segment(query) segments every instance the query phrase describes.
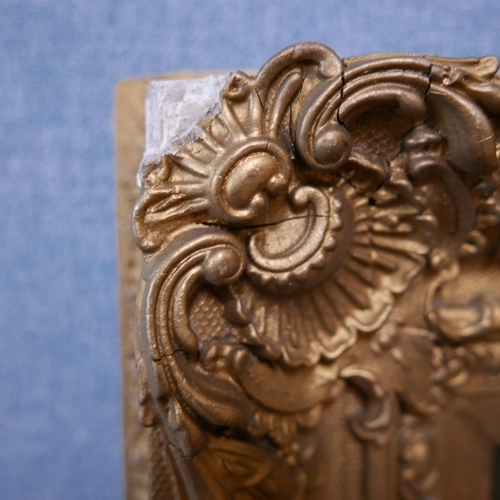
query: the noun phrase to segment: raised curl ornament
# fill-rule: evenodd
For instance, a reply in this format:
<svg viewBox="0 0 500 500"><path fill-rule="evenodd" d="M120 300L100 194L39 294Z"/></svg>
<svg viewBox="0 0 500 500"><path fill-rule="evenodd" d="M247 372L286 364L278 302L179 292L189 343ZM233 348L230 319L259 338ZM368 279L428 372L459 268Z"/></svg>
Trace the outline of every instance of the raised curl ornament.
<svg viewBox="0 0 500 500"><path fill-rule="evenodd" d="M400 54L382 54L341 60L329 47L310 42L291 46L271 58L254 77L238 72L227 77L218 96L217 110L196 124L198 130L161 155L144 162L140 175L142 189L133 213L134 235L144 257L138 301L138 362L144 423L151 428L150 496L154 499L405 499L452 498L453 472L445 459L455 445L449 445L443 418L455 419L456 401L464 401L464 391L478 392L487 386L495 402L500 396L500 321L499 252L500 219L499 164L500 90L496 57L462 60ZM491 448L498 439L492 430Z"/></svg>

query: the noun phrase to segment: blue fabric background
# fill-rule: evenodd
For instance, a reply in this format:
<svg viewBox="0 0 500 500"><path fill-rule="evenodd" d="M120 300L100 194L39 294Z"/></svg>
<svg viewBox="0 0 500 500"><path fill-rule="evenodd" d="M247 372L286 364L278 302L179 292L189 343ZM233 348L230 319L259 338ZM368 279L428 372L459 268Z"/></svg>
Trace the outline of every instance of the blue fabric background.
<svg viewBox="0 0 500 500"><path fill-rule="evenodd" d="M309 0L164 0L0 0L0 162L0 263L0 500L122 499L120 372L117 309L114 210L114 171L112 118L113 88L119 79L183 69L258 67L277 51L294 42L311 39L328 44L343 56L379 51L405 51L460 56L500 53L500 2L496 0L422 0L418 1L372 0L315 1Z"/></svg>

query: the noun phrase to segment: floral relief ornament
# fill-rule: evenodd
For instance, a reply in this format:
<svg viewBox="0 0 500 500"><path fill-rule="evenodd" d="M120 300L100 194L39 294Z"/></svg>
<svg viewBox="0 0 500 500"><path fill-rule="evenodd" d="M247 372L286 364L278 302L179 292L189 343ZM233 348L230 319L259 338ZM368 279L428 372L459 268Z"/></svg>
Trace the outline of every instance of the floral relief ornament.
<svg viewBox="0 0 500 500"><path fill-rule="evenodd" d="M436 412L459 373L463 381L473 366L466 354L480 344L493 353L500 330L500 297L466 297L466 305L447 303L441 292L460 275L462 262L497 252L500 215L498 167L500 96L496 57L460 60L399 54L382 54L341 60L329 47L310 42L291 46L271 58L253 78L240 71L232 75L220 94L221 112L203 125L200 137L142 170L142 190L133 214L134 234L145 258L139 295L138 358L144 423L160 431L156 446L163 450L166 466L151 475L169 474L173 498L303 498L309 485L305 467L315 452L311 439L325 408L354 387L366 401L348 419L357 438L382 444L396 432L411 436L425 435L414 422ZM419 498L428 493L404 480L401 488ZM397 431L400 414L412 423ZM408 477L409 458L402 469Z"/></svg>

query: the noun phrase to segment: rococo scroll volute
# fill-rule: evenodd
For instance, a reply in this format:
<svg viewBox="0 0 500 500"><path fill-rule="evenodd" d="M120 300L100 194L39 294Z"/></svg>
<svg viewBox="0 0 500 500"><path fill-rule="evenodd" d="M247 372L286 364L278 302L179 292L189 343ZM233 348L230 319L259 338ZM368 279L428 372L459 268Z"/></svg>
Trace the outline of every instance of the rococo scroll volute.
<svg viewBox="0 0 500 500"><path fill-rule="evenodd" d="M397 498L439 498L439 447L434 438L431 424L475 373L496 373L500 358L500 288L493 284L498 271L500 223L499 162L500 91L496 57L460 60L400 54L382 54L341 60L329 47L310 42L291 46L270 59L254 77L234 72L220 93L220 113L199 123L201 134L141 169L142 191L133 213L134 236L145 257L138 302L138 361L144 424L151 427L152 498L276 499L327 498L343 481L321 477L315 465L344 449L326 450L321 438L343 432L343 424L332 425L330 415L343 413L353 446L395 450ZM369 461L358 466L361 479L371 471Z"/></svg>

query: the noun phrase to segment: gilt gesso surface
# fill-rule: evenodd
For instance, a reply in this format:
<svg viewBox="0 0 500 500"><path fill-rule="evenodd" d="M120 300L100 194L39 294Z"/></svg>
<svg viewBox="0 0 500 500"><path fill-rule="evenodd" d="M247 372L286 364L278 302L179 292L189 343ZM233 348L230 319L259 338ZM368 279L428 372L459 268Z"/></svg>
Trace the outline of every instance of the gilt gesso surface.
<svg viewBox="0 0 500 500"><path fill-rule="evenodd" d="M498 163L500 98L496 57L460 60L399 54L385 54L341 60L330 48L311 42L287 48L266 63L254 78L237 71L221 92L221 113L202 125L204 132L196 141L142 170L142 191L133 216L134 233L144 256L139 305L139 367L144 423L153 426L152 498L299 499L308 496L307 465L316 452L315 431L326 408L334 406L341 395L352 390L360 404L346 419L358 440L382 444L397 433L399 446L399 491L402 498L428 498L440 476L425 423L473 372L499 363L500 294L483 273L498 263L500 207Z"/></svg>

